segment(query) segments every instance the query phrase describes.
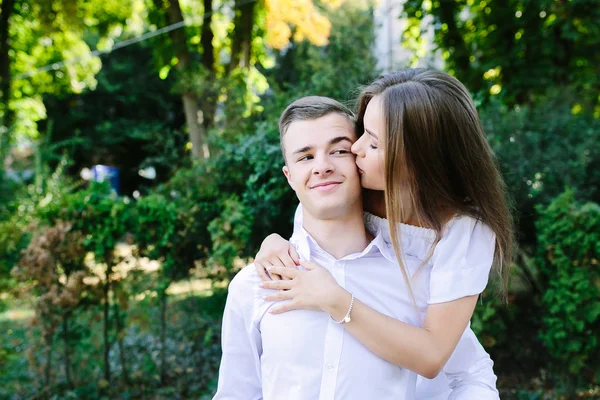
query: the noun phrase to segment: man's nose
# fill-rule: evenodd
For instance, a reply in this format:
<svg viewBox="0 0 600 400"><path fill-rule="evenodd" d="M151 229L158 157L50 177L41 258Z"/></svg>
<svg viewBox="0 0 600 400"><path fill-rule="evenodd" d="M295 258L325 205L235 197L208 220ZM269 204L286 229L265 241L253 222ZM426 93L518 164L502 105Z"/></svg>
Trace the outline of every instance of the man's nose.
<svg viewBox="0 0 600 400"><path fill-rule="evenodd" d="M313 174L316 175L327 175L332 173L335 169L332 163L328 159L324 158L319 158L315 161L317 161L314 166L313 170Z"/></svg>

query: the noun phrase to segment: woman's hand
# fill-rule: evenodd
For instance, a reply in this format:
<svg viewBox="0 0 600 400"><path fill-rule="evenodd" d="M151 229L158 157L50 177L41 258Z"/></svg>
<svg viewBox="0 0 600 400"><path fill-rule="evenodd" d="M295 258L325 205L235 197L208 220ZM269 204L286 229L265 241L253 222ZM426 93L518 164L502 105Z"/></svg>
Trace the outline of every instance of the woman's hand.
<svg viewBox="0 0 600 400"><path fill-rule="evenodd" d="M271 234L265 238L258 253L255 258L254 263L257 272L263 281L288 279L275 272L266 273L266 267L285 267L296 270L296 267L299 263L299 256L295 248L286 240L277 234Z"/></svg>
<svg viewBox="0 0 600 400"><path fill-rule="evenodd" d="M349 304L351 295L340 286L326 269L312 262L301 261L300 265L308 271L303 271L296 268L274 267L269 267L269 272L280 275L289 280L266 281L261 283L259 287L280 290L276 293L265 296L265 300L273 301L290 300L285 303L271 309L269 313L278 314L292 310L303 309L324 311L330 314L340 302Z"/></svg>

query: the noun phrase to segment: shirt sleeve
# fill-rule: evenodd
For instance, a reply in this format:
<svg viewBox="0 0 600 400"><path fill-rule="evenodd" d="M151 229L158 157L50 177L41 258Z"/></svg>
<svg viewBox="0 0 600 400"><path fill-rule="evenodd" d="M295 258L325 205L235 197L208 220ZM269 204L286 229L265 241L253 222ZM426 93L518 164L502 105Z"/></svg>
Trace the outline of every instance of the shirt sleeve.
<svg viewBox="0 0 600 400"><path fill-rule="evenodd" d="M430 281L430 291L429 304L448 302L464 297L481 293L487 285L495 251L495 234L486 224L469 216L460 216L450 222L446 231L435 248L432 258L432 267Z"/></svg>
<svg viewBox="0 0 600 400"><path fill-rule="evenodd" d="M496 382L497 378L493 371L493 362L488 354L484 349L471 329L468 326L453 353L443 369L443 371L450 382L451 392L447 400L499 400L499 393L496 387Z"/></svg>
<svg viewBox="0 0 600 400"><path fill-rule="evenodd" d="M217 393L212 400L262 400L262 388L260 359L262 352L261 336L257 325L254 321L253 299L251 282L247 282L248 268L255 268L251 265L240 272L230 283L228 295L223 317L222 330L222 355L219 373Z"/></svg>

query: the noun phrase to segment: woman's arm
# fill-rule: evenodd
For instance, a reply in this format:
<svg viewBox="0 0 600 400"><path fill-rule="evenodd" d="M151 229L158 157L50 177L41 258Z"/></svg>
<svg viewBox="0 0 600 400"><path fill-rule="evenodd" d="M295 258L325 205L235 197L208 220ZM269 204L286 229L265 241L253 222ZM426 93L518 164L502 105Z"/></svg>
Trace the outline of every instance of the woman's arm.
<svg viewBox="0 0 600 400"><path fill-rule="evenodd" d="M474 295L445 303L430 305L427 310L425 319L422 327L414 326L397 320L375 311L356 298L351 315L351 321L343 325L349 332L372 352L392 363L409 369L427 378L432 379L438 375L452 354L471 318L477 301L478 295ZM351 297L350 293L340 287L336 292L335 299L324 311L328 312L334 319L338 320L344 317L348 309Z"/></svg>
<svg viewBox="0 0 600 400"><path fill-rule="evenodd" d="M452 354L473 313L478 296L474 295L445 303L433 304L428 307L425 319L422 327L417 327L392 318L378 312L356 299L350 316L351 321L343 325L349 332L372 352L389 362L411 370L424 377L432 379L439 373ZM300 262L309 271L303 271L289 268L271 267L271 272L285 276L291 280L283 281L262 282L261 286L273 289L284 289L267 297L266 300L291 300L270 310L275 314L296 309L320 309L330 314L333 319L340 320L346 315L351 301L351 294L336 283L333 278L327 279L328 274L325 269L313 263ZM318 297L314 290L316 285L320 287Z"/></svg>

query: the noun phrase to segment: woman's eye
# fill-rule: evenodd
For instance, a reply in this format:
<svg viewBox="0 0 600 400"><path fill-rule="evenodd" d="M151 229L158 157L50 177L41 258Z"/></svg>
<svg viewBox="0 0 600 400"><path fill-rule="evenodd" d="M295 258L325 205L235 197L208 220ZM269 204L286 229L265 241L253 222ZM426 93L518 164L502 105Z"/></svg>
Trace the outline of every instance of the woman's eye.
<svg viewBox="0 0 600 400"><path fill-rule="evenodd" d="M372 144L369 144L369 147L372 149L377 149L377 146Z"/></svg>

